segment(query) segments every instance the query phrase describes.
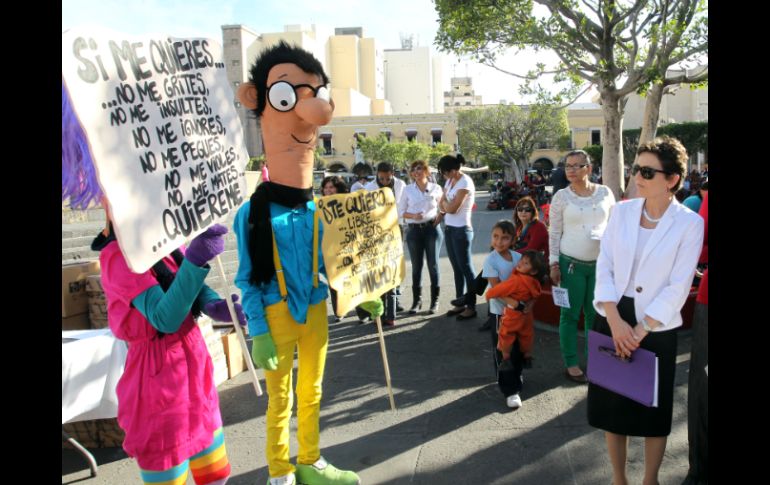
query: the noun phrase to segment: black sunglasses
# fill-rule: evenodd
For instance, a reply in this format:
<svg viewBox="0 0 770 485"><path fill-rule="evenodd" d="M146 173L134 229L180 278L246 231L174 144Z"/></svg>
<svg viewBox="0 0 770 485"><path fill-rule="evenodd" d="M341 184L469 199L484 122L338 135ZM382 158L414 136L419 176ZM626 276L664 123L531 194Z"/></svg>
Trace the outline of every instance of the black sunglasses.
<svg viewBox="0 0 770 485"><path fill-rule="evenodd" d="M529 212L531 213L535 211L530 207L520 207L516 209L518 213L519 212Z"/></svg>
<svg viewBox="0 0 770 485"><path fill-rule="evenodd" d="M654 178L656 173L662 173L667 175L670 173L663 170L659 170L648 166L641 166L637 164L634 164L631 171L632 175L636 175L637 173L641 172L642 177L647 180L650 180Z"/></svg>

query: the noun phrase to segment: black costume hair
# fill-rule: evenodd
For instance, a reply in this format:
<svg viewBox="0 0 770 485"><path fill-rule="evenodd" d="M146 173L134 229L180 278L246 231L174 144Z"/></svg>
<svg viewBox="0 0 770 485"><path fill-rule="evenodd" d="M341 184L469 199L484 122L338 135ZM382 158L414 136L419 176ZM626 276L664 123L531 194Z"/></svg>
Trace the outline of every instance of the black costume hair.
<svg viewBox="0 0 770 485"><path fill-rule="evenodd" d="M249 81L255 85L257 90L257 101L256 116L260 117L266 106L267 77L270 71L275 65L286 63L294 64L307 73L320 75L323 83L328 84L329 80L320 62L309 52L296 46L292 46L281 40L278 44L263 51L255 61L251 68Z"/></svg>

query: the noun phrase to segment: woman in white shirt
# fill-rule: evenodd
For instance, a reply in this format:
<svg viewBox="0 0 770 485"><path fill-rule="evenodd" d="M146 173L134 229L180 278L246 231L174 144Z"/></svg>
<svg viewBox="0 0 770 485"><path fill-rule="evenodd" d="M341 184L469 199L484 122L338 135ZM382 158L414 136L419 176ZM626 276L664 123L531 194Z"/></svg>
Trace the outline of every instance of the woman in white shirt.
<svg viewBox="0 0 770 485"><path fill-rule="evenodd" d="M439 207L445 213L446 239L447 252L453 269L456 293L456 299L452 301L453 307L447 312L447 316L457 315L458 320L476 318L475 302L476 296L474 289L475 272L471 258L471 245L473 238L473 229L471 223L471 213L475 198L475 186L471 178L460 171L460 167L466 162L463 156L459 154L456 156L446 155L439 160L438 165L439 170L446 180L444 191Z"/></svg>
<svg viewBox="0 0 770 485"><path fill-rule="evenodd" d="M612 337L617 355L629 356L639 347L652 351L658 356L658 407L649 407L593 384L589 384L587 403L588 420L590 425L604 430L613 472L613 483L627 483L625 470L628 436L645 436L645 450L644 485L655 484L671 429L677 341L676 329L682 325L681 310L689 294L703 240L703 219L679 203L673 196L681 186L686 170L687 154L682 144L676 138L662 137L639 146L637 162L632 169L640 198L624 201L615 207L601 242L601 249L597 264L597 279L593 305L600 316L596 318L595 330Z"/></svg>
<svg viewBox="0 0 770 485"><path fill-rule="evenodd" d="M588 382L578 364L577 334L581 308L584 312L584 329L592 329L595 314L592 303L594 294L596 260L599 254L600 239L606 226L611 207L615 204L614 195L608 187L590 182L588 177L592 171L590 158L584 150L576 150L565 155L565 172L570 185L554 195L550 208L549 249L550 277L555 285L560 285L568 290L570 308L561 308L559 329L561 354L566 368L565 375L569 380L580 383ZM587 356L587 338L585 349Z"/></svg>
<svg viewBox="0 0 770 485"><path fill-rule="evenodd" d="M412 264L412 281L413 303L408 313L415 314L421 309L422 302L421 295L421 283L423 260L425 256L431 284L431 301L429 311L430 315L436 313L438 307L439 285L438 257L443 238L443 233L440 226L442 217L438 208L443 192L440 186L428 180L429 170L428 164L422 160L417 160L410 165L410 174L414 182L405 187L402 199L403 203L399 210L399 217L404 219L407 223L406 240Z"/></svg>

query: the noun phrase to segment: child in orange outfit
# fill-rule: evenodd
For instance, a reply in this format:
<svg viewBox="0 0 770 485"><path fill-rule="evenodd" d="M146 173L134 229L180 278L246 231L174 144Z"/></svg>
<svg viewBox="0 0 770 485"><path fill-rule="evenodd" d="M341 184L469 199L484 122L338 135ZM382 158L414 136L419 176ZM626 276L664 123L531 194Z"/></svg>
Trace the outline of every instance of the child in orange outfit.
<svg viewBox="0 0 770 485"><path fill-rule="evenodd" d="M545 258L541 252L533 250L523 252L521 259L509 278L494 287L487 289L486 299L505 297L513 298L519 301L516 307L506 306L500 325L499 332L498 348L502 354L503 360L500 366L501 371L513 365L510 360L512 345L518 337L525 362L525 367L530 367L534 333L534 329L530 321L525 318L522 312L524 308L524 301L535 299L541 294L541 285L545 280L548 268Z"/></svg>

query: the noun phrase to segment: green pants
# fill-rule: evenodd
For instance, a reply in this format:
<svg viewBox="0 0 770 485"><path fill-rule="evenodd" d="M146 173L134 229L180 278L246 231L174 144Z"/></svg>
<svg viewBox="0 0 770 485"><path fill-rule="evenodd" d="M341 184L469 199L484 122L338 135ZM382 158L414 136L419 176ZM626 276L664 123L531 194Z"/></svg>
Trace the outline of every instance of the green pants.
<svg viewBox="0 0 770 485"><path fill-rule="evenodd" d="M582 306L584 313L584 328L587 336L587 330L592 329L595 315L593 303L596 274L596 262L586 262L569 257L562 254L559 258L561 278L561 287L568 289L570 308L561 308L559 329L561 353L566 367L573 367L578 365L577 342L578 323ZM584 357L588 354L587 337L585 340Z"/></svg>

